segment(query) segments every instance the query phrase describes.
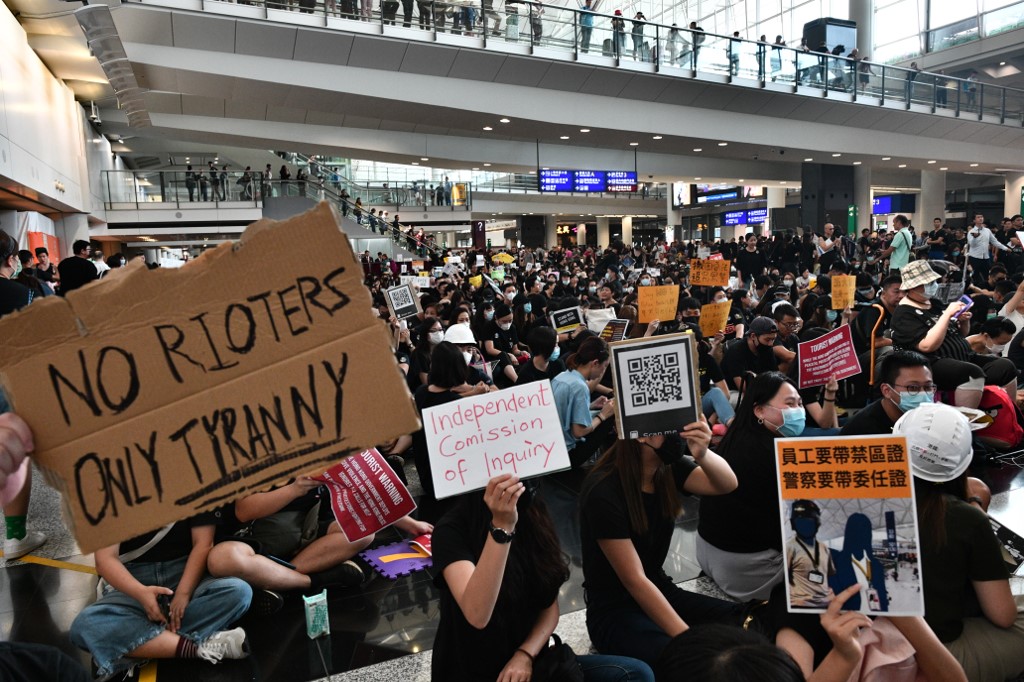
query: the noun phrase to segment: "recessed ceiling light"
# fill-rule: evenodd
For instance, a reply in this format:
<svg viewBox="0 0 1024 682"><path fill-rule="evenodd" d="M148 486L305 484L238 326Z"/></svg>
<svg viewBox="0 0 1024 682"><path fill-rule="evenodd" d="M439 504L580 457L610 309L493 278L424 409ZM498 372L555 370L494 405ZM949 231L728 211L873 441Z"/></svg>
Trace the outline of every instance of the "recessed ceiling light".
<svg viewBox="0 0 1024 682"><path fill-rule="evenodd" d="M930 164L935 164L936 162L936 160L928 160L927 163Z"/></svg>
<svg viewBox="0 0 1024 682"><path fill-rule="evenodd" d="M804 159L804 162L812 162L813 160L813 158L809 157Z"/></svg>
<svg viewBox="0 0 1024 682"><path fill-rule="evenodd" d="M485 131L490 131L494 129L490 126L484 126L483 129Z"/></svg>
<svg viewBox="0 0 1024 682"><path fill-rule="evenodd" d="M429 161L429 158L427 157L420 157L420 161Z"/></svg>
<svg viewBox="0 0 1024 682"><path fill-rule="evenodd" d="M834 158L840 157L843 155L840 153L833 153L832 156Z"/></svg>
<svg viewBox="0 0 1024 682"><path fill-rule="evenodd" d="M970 167L977 167L980 165L977 163L972 163L971 162Z"/></svg>
<svg viewBox="0 0 1024 682"><path fill-rule="evenodd" d="M479 171L480 169L479 167L475 167L471 169L474 171Z"/></svg>
<svg viewBox="0 0 1024 682"><path fill-rule="evenodd" d="M630 146L639 146L640 143L638 142L629 142Z"/></svg>
<svg viewBox="0 0 1024 682"><path fill-rule="evenodd" d="M906 168L907 166L907 164L899 164L898 168Z"/></svg>
<svg viewBox="0 0 1024 682"><path fill-rule="evenodd" d="M693 151L697 153L698 153L702 152L702 148L694 148Z"/></svg>
<svg viewBox="0 0 1024 682"><path fill-rule="evenodd" d="M570 139L570 137L566 135L562 135L564 136L560 136L561 141L562 140L566 140Z"/></svg>
<svg viewBox="0 0 1024 682"><path fill-rule="evenodd" d="M550 170L550 168L548 167L542 167L542 170Z"/></svg>
<svg viewBox="0 0 1024 682"><path fill-rule="evenodd" d="M852 165L857 166L862 164L862 162L858 161L856 161L852 163Z"/></svg>
<svg viewBox="0 0 1024 682"><path fill-rule="evenodd" d="M694 179L698 181L702 179L701 177L695 177Z"/></svg>
<svg viewBox="0 0 1024 682"><path fill-rule="evenodd" d="M419 164L418 162L412 162L411 165L416 166L420 165Z"/></svg>
<svg viewBox="0 0 1024 682"><path fill-rule="evenodd" d="M780 181L779 185L783 185L787 184L786 181Z"/></svg>
<svg viewBox="0 0 1024 682"><path fill-rule="evenodd" d="M1005 66L1006 64L1006 62L1004 61L1002 61L998 64L1001 66Z"/></svg>
<svg viewBox="0 0 1024 682"><path fill-rule="evenodd" d="M884 161L888 161L891 160L891 157L887 157L882 157L883 162Z"/></svg>
<svg viewBox="0 0 1024 682"><path fill-rule="evenodd" d="M587 128L581 128L580 131L582 133L589 133L591 129Z"/></svg>
<svg viewBox="0 0 1024 682"><path fill-rule="evenodd" d="M723 147L728 146L728 143L726 142L720 142L719 141L718 146Z"/></svg>
<svg viewBox="0 0 1024 682"><path fill-rule="evenodd" d="M510 119L506 118L502 118L499 122L505 124L510 123Z"/></svg>
<svg viewBox="0 0 1024 682"><path fill-rule="evenodd" d="M741 178L737 180L739 181L738 182L742 183L746 181L742 178Z"/></svg>
<svg viewBox="0 0 1024 682"><path fill-rule="evenodd" d="M489 163L484 163L483 165L486 167L489 167L493 164Z"/></svg>
<svg viewBox="0 0 1024 682"><path fill-rule="evenodd" d="M651 138L655 140L660 140L664 137L660 135L656 135Z"/></svg>
<svg viewBox="0 0 1024 682"><path fill-rule="evenodd" d="M529 174L536 174L536 171L535 170L531 170L530 169Z"/></svg>
<svg viewBox="0 0 1024 682"><path fill-rule="evenodd" d="M947 171L948 169L948 167L940 167L939 171Z"/></svg>

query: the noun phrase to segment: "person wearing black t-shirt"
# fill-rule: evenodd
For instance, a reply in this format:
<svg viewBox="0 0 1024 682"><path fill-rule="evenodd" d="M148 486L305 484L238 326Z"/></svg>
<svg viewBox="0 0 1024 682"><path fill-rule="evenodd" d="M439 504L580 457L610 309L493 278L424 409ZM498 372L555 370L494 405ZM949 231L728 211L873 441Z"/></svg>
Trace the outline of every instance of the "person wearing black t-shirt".
<svg viewBox="0 0 1024 682"><path fill-rule="evenodd" d="M559 546L558 536L543 500L537 496L532 482L523 482L509 473L491 478L484 491L460 496L456 506L440 520L433 535L433 569L440 594L440 615L432 658L432 680L467 682L521 682L532 678L536 661L547 654L548 642L559 620L558 591L569 576L568 559ZM579 655L575 657L585 681L600 682L605 680L654 682L654 674L646 663L621 656Z"/></svg>
<svg viewBox="0 0 1024 682"><path fill-rule="evenodd" d="M886 435L891 433L894 424L903 414L921 404L933 402L935 388L927 359L921 354L911 351L900 350L887 354L880 364L879 381L881 397L856 413L841 429L840 435Z"/></svg>
<svg viewBox="0 0 1024 682"><path fill-rule="evenodd" d="M706 500L736 490L736 477L723 459L709 449L711 432L704 418L684 427L681 432L618 441L600 459L583 484L580 507L582 554L587 606L587 629L596 648L602 652L633 657L654 664L671 639L691 626L715 622L740 623L742 605L688 592L676 586L664 568L680 506L678 494L699 494Z"/></svg>
<svg viewBox="0 0 1024 682"><path fill-rule="evenodd" d="M754 278L764 273L767 266L767 260L764 254L757 249L757 237L753 234L747 234L746 239L746 247L738 252L734 264L739 278L746 289Z"/></svg>
<svg viewBox="0 0 1024 682"><path fill-rule="evenodd" d="M79 288L92 281L98 279L99 273L89 258L91 247L88 241L78 240L73 243L74 256L61 261L58 267L60 278L60 295L64 296L71 291Z"/></svg>
<svg viewBox="0 0 1024 682"><path fill-rule="evenodd" d="M530 333L528 340L532 355L531 360L520 366L517 385L521 385L533 382L553 379L560 373L565 371L565 367L559 358L560 354L560 349L557 343L557 335L554 329L550 327L536 327Z"/></svg>
<svg viewBox="0 0 1024 682"><path fill-rule="evenodd" d="M519 339L517 331L513 324L513 316L511 308L504 303L498 302L495 306L495 312L494 319L485 325L481 339L483 343L483 353L486 360L498 362L495 373L501 377L498 381L499 387L506 387L515 383L517 379L517 368L520 364L518 359L519 349Z"/></svg>
<svg viewBox="0 0 1024 682"><path fill-rule="evenodd" d="M226 629L247 611L253 592L245 581L235 578L209 578L206 574L206 559L213 545L220 510L199 515L157 531L95 551L96 571L106 583L101 598L84 609L72 623L68 636L75 645L91 653L100 676L129 670L134 666L129 659L199 658L214 664L225 659L245 658L248 654L243 628Z"/></svg>
<svg viewBox="0 0 1024 682"><path fill-rule="evenodd" d="M734 342L726 348L722 364L722 370L730 384L730 389L742 390L744 378L749 371L755 374L778 370L778 361L773 350L778 331L776 323L771 318L759 317L753 320L743 340Z"/></svg>

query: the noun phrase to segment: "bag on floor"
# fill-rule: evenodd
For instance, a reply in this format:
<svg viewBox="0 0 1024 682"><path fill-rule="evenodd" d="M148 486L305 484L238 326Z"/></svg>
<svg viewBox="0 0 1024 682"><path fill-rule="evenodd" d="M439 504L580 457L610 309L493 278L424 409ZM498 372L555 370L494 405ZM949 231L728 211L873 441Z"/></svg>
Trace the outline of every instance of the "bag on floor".
<svg viewBox="0 0 1024 682"><path fill-rule="evenodd" d="M536 656L533 666L532 682L584 682L584 674L571 647L563 642L557 634L552 634L551 638L553 641Z"/></svg>

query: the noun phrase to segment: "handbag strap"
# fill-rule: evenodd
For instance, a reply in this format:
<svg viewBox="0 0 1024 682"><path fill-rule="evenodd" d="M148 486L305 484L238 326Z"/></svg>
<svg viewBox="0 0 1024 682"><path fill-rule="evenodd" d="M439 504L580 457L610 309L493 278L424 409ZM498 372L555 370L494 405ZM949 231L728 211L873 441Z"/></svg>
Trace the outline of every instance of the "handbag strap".
<svg viewBox="0 0 1024 682"><path fill-rule="evenodd" d="M151 539L143 545L135 549L120 555L119 558L122 563L127 563L136 560L158 544L170 531L176 523L172 522L157 531Z"/></svg>

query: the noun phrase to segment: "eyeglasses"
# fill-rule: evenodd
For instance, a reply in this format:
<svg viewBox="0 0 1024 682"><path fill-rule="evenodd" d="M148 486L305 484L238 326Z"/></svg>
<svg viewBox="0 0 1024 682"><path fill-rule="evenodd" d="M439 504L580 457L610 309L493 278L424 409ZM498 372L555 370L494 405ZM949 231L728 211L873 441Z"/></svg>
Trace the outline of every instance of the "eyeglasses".
<svg viewBox="0 0 1024 682"><path fill-rule="evenodd" d="M925 383L927 384L919 385L915 384L905 385L894 384L895 387L905 389L908 394L912 396L919 394L922 390L930 394L935 392L936 388L935 384L931 383Z"/></svg>

